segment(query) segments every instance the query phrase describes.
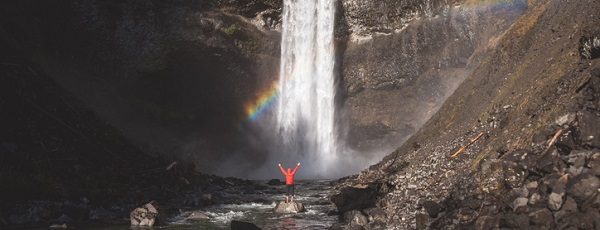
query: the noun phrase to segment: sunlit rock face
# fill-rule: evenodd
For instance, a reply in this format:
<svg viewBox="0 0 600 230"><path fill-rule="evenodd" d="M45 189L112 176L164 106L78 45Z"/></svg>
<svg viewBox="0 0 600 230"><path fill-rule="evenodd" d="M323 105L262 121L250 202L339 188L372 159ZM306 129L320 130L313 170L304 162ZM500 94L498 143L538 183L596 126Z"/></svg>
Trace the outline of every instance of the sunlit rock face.
<svg viewBox="0 0 600 230"><path fill-rule="evenodd" d="M339 38L346 48L340 58L343 63L341 71L343 85L346 95L344 106L347 116L348 131L347 142L351 147L367 154L389 153L388 149L397 147L420 128L423 123L436 112L444 101L480 61L479 57L495 44L496 39L527 7L527 2L522 0L506 1L491 1L484 3L473 1L382 1L346 0L341 2L344 10L337 31Z"/></svg>

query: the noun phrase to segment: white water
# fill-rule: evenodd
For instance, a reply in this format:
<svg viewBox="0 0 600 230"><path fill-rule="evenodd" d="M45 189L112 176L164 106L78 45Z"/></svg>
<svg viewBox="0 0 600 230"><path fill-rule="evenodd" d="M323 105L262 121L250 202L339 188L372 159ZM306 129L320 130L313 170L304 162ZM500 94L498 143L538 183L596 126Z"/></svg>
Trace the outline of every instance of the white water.
<svg viewBox="0 0 600 230"><path fill-rule="evenodd" d="M284 0L283 25L281 51L281 61L279 103L277 114L277 124L286 152L297 154L322 176L331 176L331 171L338 157L337 139L335 123L335 101L336 89L334 71L334 30L335 0Z"/></svg>

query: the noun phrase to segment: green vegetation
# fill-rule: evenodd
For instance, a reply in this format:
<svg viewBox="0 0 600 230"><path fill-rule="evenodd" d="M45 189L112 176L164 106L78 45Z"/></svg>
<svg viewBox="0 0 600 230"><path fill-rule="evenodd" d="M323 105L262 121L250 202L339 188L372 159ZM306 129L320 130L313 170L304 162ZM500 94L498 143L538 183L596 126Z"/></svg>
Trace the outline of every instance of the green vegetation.
<svg viewBox="0 0 600 230"><path fill-rule="evenodd" d="M232 24L228 27L224 29L223 30L224 33L230 36L234 35L240 28L239 28L236 23Z"/></svg>

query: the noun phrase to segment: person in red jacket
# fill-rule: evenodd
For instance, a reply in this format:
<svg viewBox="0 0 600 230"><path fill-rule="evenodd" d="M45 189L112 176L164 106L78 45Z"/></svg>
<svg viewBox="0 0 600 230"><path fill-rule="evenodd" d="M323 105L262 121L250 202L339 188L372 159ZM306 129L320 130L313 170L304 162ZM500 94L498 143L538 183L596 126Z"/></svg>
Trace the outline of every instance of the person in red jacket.
<svg viewBox="0 0 600 230"><path fill-rule="evenodd" d="M295 195L294 190L294 177L297 171L301 164L299 162L293 170L289 167L286 171L282 166L280 162L278 165L281 171L285 176L286 180L286 190L287 188L286 203L288 203L291 199L292 203Z"/></svg>

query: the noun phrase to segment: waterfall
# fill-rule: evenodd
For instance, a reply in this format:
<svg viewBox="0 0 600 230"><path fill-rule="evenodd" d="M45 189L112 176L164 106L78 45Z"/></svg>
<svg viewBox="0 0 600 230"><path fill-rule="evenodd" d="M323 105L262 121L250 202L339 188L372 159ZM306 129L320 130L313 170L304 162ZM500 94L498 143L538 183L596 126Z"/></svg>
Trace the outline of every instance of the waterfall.
<svg viewBox="0 0 600 230"><path fill-rule="evenodd" d="M277 112L277 128L287 151L302 155L322 175L329 175L328 171L337 160L338 149L336 144L337 138L335 124L335 99L336 89L334 71L334 30L335 0L284 0L283 24L281 50L281 63L279 87L279 104Z"/></svg>

